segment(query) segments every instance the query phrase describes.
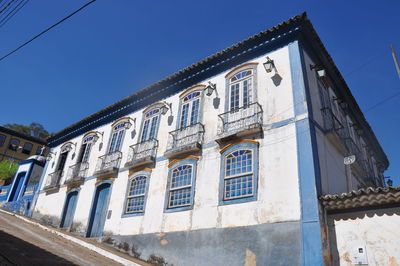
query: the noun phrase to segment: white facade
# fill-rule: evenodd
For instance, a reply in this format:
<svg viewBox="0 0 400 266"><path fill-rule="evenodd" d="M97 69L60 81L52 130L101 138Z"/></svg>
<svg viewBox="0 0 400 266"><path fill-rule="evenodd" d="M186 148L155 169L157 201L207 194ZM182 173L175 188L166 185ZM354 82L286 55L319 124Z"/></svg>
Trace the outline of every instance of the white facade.
<svg viewBox="0 0 400 266"><path fill-rule="evenodd" d="M287 46L268 55L275 60L282 81L278 86L274 84L270 74L264 70L265 55L247 63L254 63L256 73L255 78L257 95L257 102L263 107L263 120L264 138L249 136L259 143L258 179L257 200L244 203L219 205L219 192L221 156L220 151L225 145L218 145L216 141L219 120L218 115L224 113L226 92L226 76L232 69L201 83L206 84L210 82L216 84L220 104L217 109L212 105L216 95L209 96L203 95L201 104L203 111L200 121L205 127L203 146L197 164L193 210L165 213L165 198L170 160L162 156L166 151L169 132L176 130L180 101L179 94L165 99L166 103L171 103L174 120L170 126L167 121L170 111L165 115L161 115L157 138L159 142L156 166L151 169L149 189L144 215L120 218L124 213L129 174L136 170L120 167L117 175L106 176L114 179L108 210L111 211L111 217L105 221L104 231L113 234L129 235L134 234L166 232L212 228L230 227L299 220L300 211L297 169L288 165L295 165L297 160L295 130L294 124L290 123L274 128L270 126L294 117L289 57ZM98 158L105 154L110 141L112 130L111 123L95 129L104 134L93 146L90 155L86 181L80 185L79 196L73 222L81 226L78 231L85 231L88 221L97 178L93 176ZM56 193L41 193L38 199L35 211L41 214L60 218L68 189L67 185L62 185ZM143 109L128 116L136 121L125 133L121 150L122 154L121 167L127 160L129 146L138 143L143 115ZM83 135L70 140L73 144L66 161L64 171L76 163L83 138ZM57 155L50 160L45 176L55 171L62 144L51 150ZM243 68L235 69L234 74L249 68L245 63ZM65 183L65 173L59 184ZM132 140L132 131L137 132ZM75 153L74 159L71 154Z"/></svg>

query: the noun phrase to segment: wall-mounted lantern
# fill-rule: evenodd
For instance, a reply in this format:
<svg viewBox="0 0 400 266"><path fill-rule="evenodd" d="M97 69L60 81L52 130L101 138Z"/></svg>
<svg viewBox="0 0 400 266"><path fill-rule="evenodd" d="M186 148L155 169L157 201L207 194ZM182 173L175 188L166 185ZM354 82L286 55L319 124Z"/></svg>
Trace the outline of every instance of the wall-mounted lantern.
<svg viewBox="0 0 400 266"><path fill-rule="evenodd" d="M267 60L263 65L267 73L270 73L273 69L275 72L275 74L278 72L275 65L274 60L270 59L267 55Z"/></svg>
<svg viewBox="0 0 400 266"><path fill-rule="evenodd" d="M163 101L164 105L160 107L161 114L165 115L168 111L169 109L171 113L172 116L172 103L168 103L164 101L164 103Z"/></svg>
<svg viewBox="0 0 400 266"><path fill-rule="evenodd" d="M207 86L204 89L205 92L207 96L211 96L214 91L216 92L216 96L218 97L218 93L216 88L216 84L214 82L214 84L209 81Z"/></svg>

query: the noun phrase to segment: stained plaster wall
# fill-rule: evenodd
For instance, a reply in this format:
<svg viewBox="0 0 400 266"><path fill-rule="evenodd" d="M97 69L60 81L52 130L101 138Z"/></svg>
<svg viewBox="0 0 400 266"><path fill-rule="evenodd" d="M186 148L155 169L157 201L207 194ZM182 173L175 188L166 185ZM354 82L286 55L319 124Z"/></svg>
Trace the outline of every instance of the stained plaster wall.
<svg viewBox="0 0 400 266"><path fill-rule="evenodd" d="M281 80L277 85L271 78L274 73L266 73L262 65L266 55L250 61L257 62L257 100L263 107L264 137L254 137L259 143L259 163L258 200L251 202L219 206L220 148L215 141L219 120L218 115L224 112L226 83L225 76L229 70L202 82L204 85L209 81L217 85L220 103L217 109L213 105L214 94L210 97L204 96L202 122L205 127L204 143L198 163L193 210L169 213L164 213L164 204L169 160L163 157L167 145L168 133L176 129L179 101L178 95L174 95L164 100L172 105L173 124L168 125L167 120L170 113L161 117L158 135L159 145L156 165L152 170L146 206L145 215L120 218L123 213L129 170L122 167L127 159L129 145L137 143L142 119L142 109L128 116L137 120L126 133L122 148L121 168L113 183L109 206L112 214L106 221L104 230L107 234L130 235L163 232L171 232L212 228L223 228L289 221L296 221L300 219L300 211L297 166L296 130L293 123L294 117L289 57L287 46L267 54L275 61ZM91 202L93 198L96 178L92 176L99 156L105 154L112 127L108 124L96 129L104 134L93 147L89 163L88 178L80 187L78 200L73 222L81 233L86 230ZM39 217L45 215L59 222L66 195L66 187L62 184L59 190L51 193L41 192L35 208L35 215ZM75 164L83 136L69 140L76 144L68 156L65 169ZM44 177L55 171L61 145L51 150L58 155L51 160Z"/></svg>
<svg viewBox="0 0 400 266"><path fill-rule="evenodd" d="M358 261L354 257L355 252L359 247L364 248L367 256L367 264L373 266L377 265L382 266L388 265L392 266L396 265L400 265L400 234L398 229L400 222L400 207L362 211L356 211L340 214L328 215L329 221L328 226L331 240L332 260L333 265L357 265Z"/></svg>

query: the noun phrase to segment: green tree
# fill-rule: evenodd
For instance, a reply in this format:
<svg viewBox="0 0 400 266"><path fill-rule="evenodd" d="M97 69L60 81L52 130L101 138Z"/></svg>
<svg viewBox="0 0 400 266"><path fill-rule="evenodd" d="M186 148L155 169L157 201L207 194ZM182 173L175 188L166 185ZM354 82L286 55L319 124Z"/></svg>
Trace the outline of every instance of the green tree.
<svg viewBox="0 0 400 266"><path fill-rule="evenodd" d="M4 127L14 130L18 132L22 133L35 137L42 138L46 138L49 136L49 132L46 130L44 128L41 124L34 122L27 126L19 124L5 124Z"/></svg>
<svg viewBox="0 0 400 266"><path fill-rule="evenodd" d="M18 164L17 163L6 160L2 160L4 161L0 161L0 179L5 179L13 177L17 170L18 166Z"/></svg>

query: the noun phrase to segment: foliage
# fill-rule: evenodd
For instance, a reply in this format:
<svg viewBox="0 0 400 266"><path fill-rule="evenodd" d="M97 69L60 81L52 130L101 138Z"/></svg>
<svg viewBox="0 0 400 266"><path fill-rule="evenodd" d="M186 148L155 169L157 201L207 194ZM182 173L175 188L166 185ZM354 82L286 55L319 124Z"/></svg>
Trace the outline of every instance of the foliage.
<svg viewBox="0 0 400 266"><path fill-rule="evenodd" d="M0 161L0 179L5 179L13 177L13 176L16 172L18 167L18 164L17 163L6 160L2 160L4 161Z"/></svg>
<svg viewBox="0 0 400 266"><path fill-rule="evenodd" d="M19 124L5 124L4 127L14 130L18 132L22 133L35 137L41 138L45 138L49 136L49 132L46 130L44 128L41 124L34 122L27 126Z"/></svg>

